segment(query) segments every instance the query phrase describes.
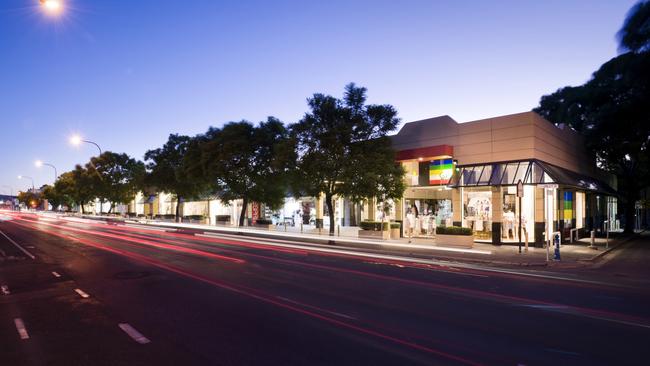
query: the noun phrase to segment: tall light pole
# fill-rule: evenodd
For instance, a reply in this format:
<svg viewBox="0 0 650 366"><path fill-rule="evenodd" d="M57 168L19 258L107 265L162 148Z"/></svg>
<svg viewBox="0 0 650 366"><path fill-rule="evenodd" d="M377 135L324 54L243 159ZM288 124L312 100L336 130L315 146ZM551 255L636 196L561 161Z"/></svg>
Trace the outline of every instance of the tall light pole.
<svg viewBox="0 0 650 366"><path fill-rule="evenodd" d="M39 168L45 165L46 166L48 166L54 169L54 181L55 183L58 177L57 168L53 165L49 163L46 163L40 160L36 160L35 162L35 166Z"/></svg>
<svg viewBox="0 0 650 366"><path fill-rule="evenodd" d="M96 143L92 141L82 139L82 137L78 135L74 135L70 137L70 143L75 146L79 146L82 143L86 143L95 145L96 146L99 152L99 156L100 155L102 154L102 150L100 146Z"/></svg>
<svg viewBox="0 0 650 366"><path fill-rule="evenodd" d="M32 184L32 192L35 192L34 181L35 180L31 177L22 175L18 175L18 179L24 179L22 178L30 179Z"/></svg>

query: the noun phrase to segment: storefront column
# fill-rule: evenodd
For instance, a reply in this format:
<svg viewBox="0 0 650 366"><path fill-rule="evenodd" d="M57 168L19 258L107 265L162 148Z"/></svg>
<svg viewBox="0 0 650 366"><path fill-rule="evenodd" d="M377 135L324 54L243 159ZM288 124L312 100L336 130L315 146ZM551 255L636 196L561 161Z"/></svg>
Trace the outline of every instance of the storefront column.
<svg viewBox="0 0 650 366"><path fill-rule="evenodd" d="M503 196L500 185L495 187L491 187L492 215L492 245L501 245L501 231L503 211Z"/></svg>
<svg viewBox="0 0 650 366"><path fill-rule="evenodd" d="M463 206L461 200L461 192L459 188L452 188L452 216L453 226L462 227L462 214Z"/></svg>
<svg viewBox="0 0 650 366"><path fill-rule="evenodd" d="M323 224L324 198L324 194L321 193L316 199L315 207L316 211L316 221L315 219L316 228L323 228Z"/></svg>
<svg viewBox="0 0 650 366"><path fill-rule="evenodd" d="M373 221L375 221L376 215L376 200L373 198L369 198L367 201L368 208L367 212L368 216L368 220Z"/></svg>
<svg viewBox="0 0 650 366"><path fill-rule="evenodd" d="M404 227L403 208L403 200L399 199L394 200L395 217L395 221L400 223L400 236L403 237L404 230L403 225Z"/></svg>
<svg viewBox="0 0 650 366"><path fill-rule="evenodd" d="M535 201L534 228L534 238L535 236L534 246L540 248L544 246L545 221L545 189L535 187Z"/></svg>

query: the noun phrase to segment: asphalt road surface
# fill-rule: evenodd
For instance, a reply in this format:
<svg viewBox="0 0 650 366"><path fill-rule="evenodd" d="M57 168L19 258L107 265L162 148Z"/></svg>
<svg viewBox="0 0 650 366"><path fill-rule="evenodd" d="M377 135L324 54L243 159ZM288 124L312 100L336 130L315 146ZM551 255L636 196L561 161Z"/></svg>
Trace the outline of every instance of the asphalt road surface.
<svg viewBox="0 0 650 366"><path fill-rule="evenodd" d="M40 217L31 214L3 213L0 219L0 365L449 365L647 365L650 358L650 294L648 287L622 281L599 281L601 271L617 268L616 259L578 279L561 274L459 267L435 262L424 264L377 257L315 252L278 241L224 235L202 236L142 227ZM643 256L650 242L643 236L631 245ZM636 260L636 255L620 255L620 260Z"/></svg>

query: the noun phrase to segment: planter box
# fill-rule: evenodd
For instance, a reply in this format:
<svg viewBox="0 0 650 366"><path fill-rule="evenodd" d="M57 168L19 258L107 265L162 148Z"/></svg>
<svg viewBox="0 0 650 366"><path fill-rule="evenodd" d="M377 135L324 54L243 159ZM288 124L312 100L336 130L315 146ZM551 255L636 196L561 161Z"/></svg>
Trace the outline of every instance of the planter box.
<svg viewBox="0 0 650 366"><path fill-rule="evenodd" d="M390 231L386 230L385 231L363 230L359 230L358 233L358 237L361 238L381 239L385 240L389 239L390 235Z"/></svg>
<svg viewBox="0 0 650 366"><path fill-rule="evenodd" d="M399 228L391 228L390 231L391 235L390 235L392 239L399 239L400 237L400 233L401 229Z"/></svg>
<svg viewBox="0 0 650 366"><path fill-rule="evenodd" d="M436 234L435 241L436 245L454 247L473 248L474 238L472 235L448 235Z"/></svg>
<svg viewBox="0 0 650 366"><path fill-rule="evenodd" d="M269 230L273 230L275 229L275 225L273 224L256 224L252 226L255 228Z"/></svg>

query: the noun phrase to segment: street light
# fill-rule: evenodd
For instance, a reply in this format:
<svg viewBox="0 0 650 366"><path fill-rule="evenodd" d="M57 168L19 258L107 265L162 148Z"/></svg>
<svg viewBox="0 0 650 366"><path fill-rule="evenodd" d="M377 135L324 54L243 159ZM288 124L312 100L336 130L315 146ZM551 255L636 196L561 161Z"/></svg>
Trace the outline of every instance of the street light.
<svg viewBox="0 0 650 366"><path fill-rule="evenodd" d="M58 177L57 168L53 165L49 163L46 163L40 160L36 160L35 162L35 166L39 168L45 165L46 166L52 167L54 170L54 175L55 173L54 180L55 183Z"/></svg>
<svg viewBox="0 0 650 366"><path fill-rule="evenodd" d="M35 192L34 183L34 179L31 177L22 175L18 175L18 179L24 179L22 178L30 179L32 183L32 191Z"/></svg>
<svg viewBox="0 0 650 366"><path fill-rule="evenodd" d="M62 0L39 0L41 6L48 15L56 15L60 14L63 10L63 4Z"/></svg>
<svg viewBox="0 0 650 366"><path fill-rule="evenodd" d="M102 150L98 144L92 141L82 139L82 137L78 135L74 135L70 137L70 143L75 146L79 146L82 143L87 143L95 145L99 151L100 156L102 154Z"/></svg>

